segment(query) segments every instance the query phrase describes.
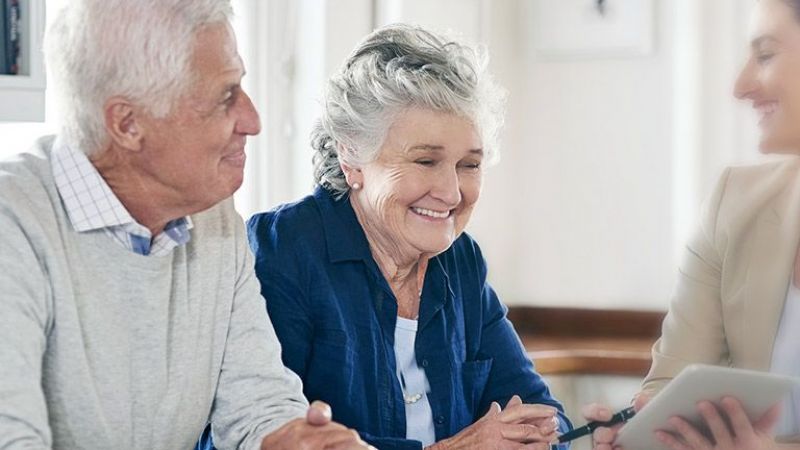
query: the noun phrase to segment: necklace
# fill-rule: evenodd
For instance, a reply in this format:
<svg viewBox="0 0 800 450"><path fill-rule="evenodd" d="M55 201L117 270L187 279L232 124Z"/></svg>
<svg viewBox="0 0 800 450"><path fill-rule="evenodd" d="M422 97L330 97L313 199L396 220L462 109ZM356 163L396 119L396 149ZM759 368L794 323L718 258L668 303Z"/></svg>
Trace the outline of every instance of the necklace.
<svg viewBox="0 0 800 450"><path fill-rule="evenodd" d="M403 392L403 398L406 405L414 404L418 402L422 397L422 393L415 393L409 394L406 390L406 385L404 376L401 372L400 374L401 388Z"/></svg>

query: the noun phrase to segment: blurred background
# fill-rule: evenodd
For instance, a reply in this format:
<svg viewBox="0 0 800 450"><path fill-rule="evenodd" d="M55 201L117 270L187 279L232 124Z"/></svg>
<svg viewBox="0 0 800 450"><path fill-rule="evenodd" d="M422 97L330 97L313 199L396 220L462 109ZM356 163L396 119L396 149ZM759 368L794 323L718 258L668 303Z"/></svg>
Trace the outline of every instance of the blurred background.
<svg viewBox="0 0 800 450"><path fill-rule="evenodd" d="M488 260L492 284L511 309L511 317L539 366L574 413L578 403L596 400L625 404L649 365L648 352L667 307L683 245L694 226L700 206L724 166L758 161L756 126L748 107L731 98L732 85L748 51L747 30L750 0L233 0L240 51L247 67L245 85L262 116L263 132L250 140L245 184L236 196L236 205L244 217L308 194L312 189L309 131L318 114L322 85L356 43L374 28L394 21L420 24L486 47L491 55L490 69L509 94L500 163L487 171L482 198L467 230L477 238ZM37 80L37 34L44 24L44 10L52 12L67 0L21 0L31 21L23 20L23 32L29 32L30 60L19 77L35 79L34 87L0 75L0 135L0 158L25 150L36 136L57 131L57 119L43 79ZM16 95L27 89L38 90L38 100L27 102Z"/></svg>

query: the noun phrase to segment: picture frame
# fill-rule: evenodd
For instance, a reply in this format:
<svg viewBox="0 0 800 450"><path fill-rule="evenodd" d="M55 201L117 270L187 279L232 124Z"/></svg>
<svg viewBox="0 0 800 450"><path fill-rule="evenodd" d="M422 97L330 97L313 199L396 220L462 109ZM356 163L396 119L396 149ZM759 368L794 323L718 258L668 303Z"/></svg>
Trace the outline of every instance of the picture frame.
<svg viewBox="0 0 800 450"><path fill-rule="evenodd" d="M651 55L654 49L655 19L655 0L533 0L532 14L533 42L536 56L547 59L573 59L643 57Z"/></svg>

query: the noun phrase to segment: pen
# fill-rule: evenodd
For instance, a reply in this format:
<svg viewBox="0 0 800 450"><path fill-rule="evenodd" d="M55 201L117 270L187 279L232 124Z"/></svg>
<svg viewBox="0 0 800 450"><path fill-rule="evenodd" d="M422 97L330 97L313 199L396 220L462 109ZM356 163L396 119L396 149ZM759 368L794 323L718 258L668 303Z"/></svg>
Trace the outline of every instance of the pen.
<svg viewBox="0 0 800 450"><path fill-rule="evenodd" d="M634 416L636 412L633 407L629 407L618 412L612 416L611 420L605 422L599 421L590 422L583 426L572 430L558 437L558 443L565 443L586 435L590 434L599 427L609 427L626 422Z"/></svg>

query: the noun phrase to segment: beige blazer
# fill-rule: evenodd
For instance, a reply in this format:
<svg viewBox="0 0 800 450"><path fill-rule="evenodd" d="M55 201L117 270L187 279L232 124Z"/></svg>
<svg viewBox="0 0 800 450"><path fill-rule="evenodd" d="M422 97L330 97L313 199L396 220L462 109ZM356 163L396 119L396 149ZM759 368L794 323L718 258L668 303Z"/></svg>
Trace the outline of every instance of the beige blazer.
<svg viewBox="0 0 800 450"><path fill-rule="evenodd" d="M703 363L766 371L770 368L772 352L800 240L800 159L792 158L759 165L727 169L722 175L714 192L703 209L699 229L690 240L681 265L676 289L662 327L662 336L652 349L653 364L644 382L644 389L652 394L657 392L689 363Z"/></svg>

